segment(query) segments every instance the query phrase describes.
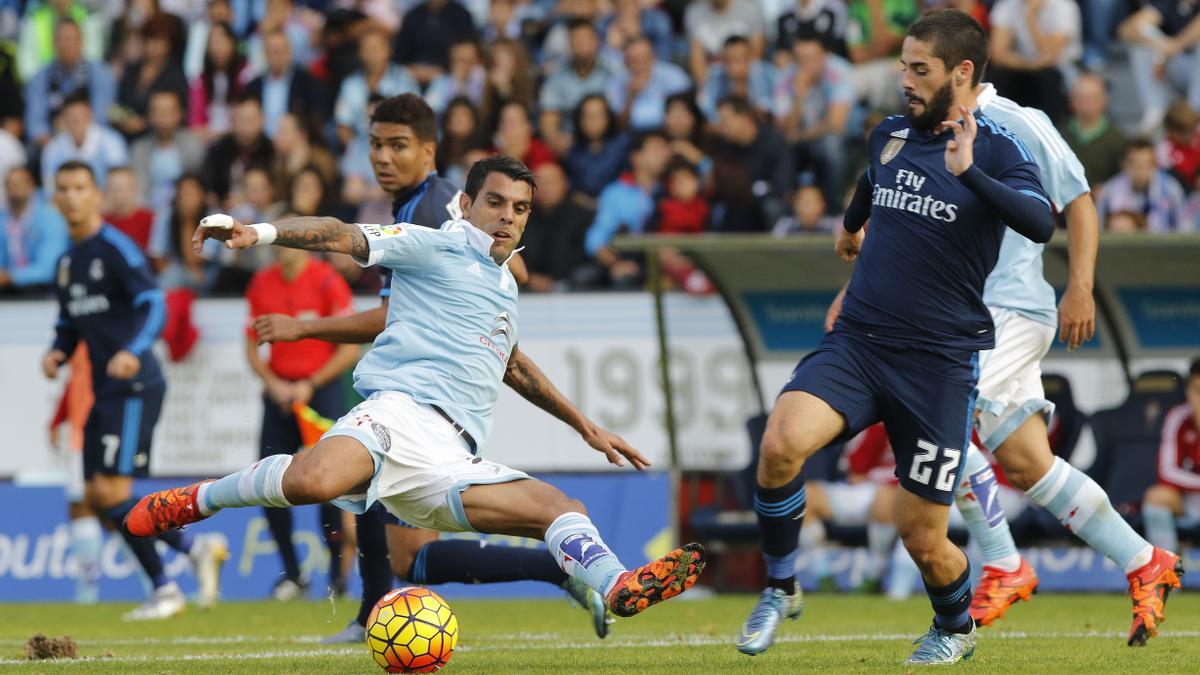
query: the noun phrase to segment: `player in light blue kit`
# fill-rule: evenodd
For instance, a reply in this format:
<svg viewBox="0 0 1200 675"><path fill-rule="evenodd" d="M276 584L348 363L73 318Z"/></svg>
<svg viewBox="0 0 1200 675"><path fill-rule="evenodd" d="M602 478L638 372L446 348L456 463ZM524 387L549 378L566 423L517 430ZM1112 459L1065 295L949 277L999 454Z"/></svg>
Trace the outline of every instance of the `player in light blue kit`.
<svg viewBox="0 0 1200 675"><path fill-rule="evenodd" d="M633 571L627 570L601 540L582 503L523 473L477 456L492 427L492 410L502 381L577 430L586 442L620 467L626 459L639 470L650 463L620 437L596 426L568 401L518 348L517 284L506 266L526 226L535 186L531 171L511 157L490 157L472 166L460 203L463 219L434 230L409 224L351 225L332 218L291 218L246 226L221 215L203 220L192 243L197 252L209 237L236 249L268 244L349 254L362 265L382 264L393 271L392 296L404 301L389 303L387 326L355 370L355 387L367 399L338 421L312 450L296 455L273 455L225 478L154 493L143 498L123 523L134 536L149 536L207 518L222 508L256 506L282 507L330 501L358 514L378 501L399 518L418 527L450 532L465 531L543 538L565 572L601 594L614 615L631 616L694 585L704 565L704 548L691 543Z"/></svg>

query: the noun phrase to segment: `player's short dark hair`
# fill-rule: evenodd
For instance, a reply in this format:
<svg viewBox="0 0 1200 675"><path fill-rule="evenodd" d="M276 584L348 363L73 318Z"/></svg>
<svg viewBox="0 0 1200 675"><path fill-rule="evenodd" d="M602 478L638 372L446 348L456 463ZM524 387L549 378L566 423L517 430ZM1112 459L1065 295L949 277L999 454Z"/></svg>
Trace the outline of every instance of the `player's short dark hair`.
<svg viewBox="0 0 1200 675"><path fill-rule="evenodd" d="M471 200L475 200L485 181L487 176L492 173L500 173L515 181L520 181L528 183L532 191L536 191L536 181L533 173L523 162L510 156L504 155L494 155L478 161L472 166L467 175L464 191Z"/></svg>
<svg viewBox="0 0 1200 675"><path fill-rule="evenodd" d="M907 36L931 44L933 54L943 61L948 71L964 61L971 61L974 65L972 80L972 86L978 85L988 62L989 52L988 38L981 25L967 13L954 9L943 9L926 12L908 29Z"/></svg>
<svg viewBox="0 0 1200 675"><path fill-rule="evenodd" d="M86 172L93 185L97 184L94 170L89 164L80 160L68 160L55 169L55 176L68 172L79 171Z"/></svg>
<svg viewBox="0 0 1200 675"><path fill-rule="evenodd" d="M371 123L387 123L408 126L420 142L437 142L437 116L429 105L418 94L406 93L385 99L377 106L371 118Z"/></svg>

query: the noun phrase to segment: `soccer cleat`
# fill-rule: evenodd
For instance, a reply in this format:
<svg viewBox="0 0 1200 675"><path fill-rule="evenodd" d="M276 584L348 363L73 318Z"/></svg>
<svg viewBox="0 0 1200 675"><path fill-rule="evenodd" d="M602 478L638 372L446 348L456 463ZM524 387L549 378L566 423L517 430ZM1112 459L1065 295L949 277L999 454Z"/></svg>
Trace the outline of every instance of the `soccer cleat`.
<svg viewBox="0 0 1200 675"><path fill-rule="evenodd" d="M306 597L310 588L310 583L307 577L303 576L298 579L283 578L275 584L271 592L271 596L278 601L285 602Z"/></svg>
<svg viewBox="0 0 1200 675"><path fill-rule="evenodd" d="M590 613L594 630L598 638L603 639L607 636L610 625L614 620L610 615L602 597L599 593L589 587L581 581L572 577L568 578L562 585L563 590L567 592L573 603Z"/></svg>
<svg viewBox="0 0 1200 675"><path fill-rule="evenodd" d="M949 632L934 624L924 636L913 642L919 645L915 652L903 664L908 665L939 665L950 664L969 659L974 653L976 637L976 630L973 623L970 632L965 634Z"/></svg>
<svg viewBox="0 0 1200 675"><path fill-rule="evenodd" d="M1181 586L1180 578L1184 572L1179 556L1160 548L1155 547L1150 562L1127 575L1133 607L1133 621L1127 644L1131 646L1145 646L1148 640L1157 635L1158 624L1165 620L1165 605L1171 590Z"/></svg>
<svg viewBox="0 0 1200 675"><path fill-rule="evenodd" d="M1019 568L1013 572L1008 572L992 566L984 566L971 602L970 615L980 627L987 626L1002 618L1010 606L1021 600L1029 600L1037 591L1039 580L1035 571L1029 563L1022 556Z"/></svg>
<svg viewBox="0 0 1200 675"><path fill-rule="evenodd" d="M357 621L352 621L346 628L330 636L323 638L318 643L322 645L330 645L362 643L366 637L366 631L364 626L358 624Z"/></svg>
<svg viewBox="0 0 1200 675"><path fill-rule="evenodd" d="M186 599L176 583L171 582L154 590L150 597L141 605L123 615L124 621L138 621L161 620L183 613L186 608Z"/></svg>
<svg viewBox="0 0 1200 675"><path fill-rule="evenodd" d="M803 593L797 585L796 594L790 595L780 588L765 588L751 613L743 624L737 645L738 651L751 656L764 652L773 644L784 619L797 620L803 611Z"/></svg>
<svg viewBox="0 0 1200 675"><path fill-rule="evenodd" d="M132 536L139 537L155 536L171 529L177 529L208 517L201 514L196 501L199 488L206 480L181 488L174 488L149 494L142 498L125 517L123 526Z"/></svg>
<svg viewBox="0 0 1200 675"><path fill-rule="evenodd" d="M705 550L699 543L690 543L672 551L661 558L633 570L622 573L613 589L609 592L605 603L613 614L623 617L631 617L660 602L678 595L694 585L705 565Z"/></svg>
<svg viewBox="0 0 1200 675"><path fill-rule="evenodd" d="M222 565L227 561L229 554L224 535L216 533L198 537L189 555L193 564L199 587L197 599L199 607L206 609L210 609L215 606L219 598L220 588L220 573Z"/></svg>

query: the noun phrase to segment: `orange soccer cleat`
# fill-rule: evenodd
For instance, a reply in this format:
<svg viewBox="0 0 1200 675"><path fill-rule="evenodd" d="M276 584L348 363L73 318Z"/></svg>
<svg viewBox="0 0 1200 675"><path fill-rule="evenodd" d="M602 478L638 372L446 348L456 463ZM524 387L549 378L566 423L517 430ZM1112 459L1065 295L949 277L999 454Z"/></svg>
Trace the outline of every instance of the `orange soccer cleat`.
<svg viewBox="0 0 1200 675"><path fill-rule="evenodd" d="M1133 621L1127 644L1131 646L1144 646L1150 638L1156 636L1158 624L1165 620L1165 605L1170 591L1181 586L1180 578L1184 572L1180 558L1171 552L1155 547L1150 562L1127 575L1133 607Z"/></svg>
<svg viewBox="0 0 1200 675"><path fill-rule="evenodd" d="M136 537L145 537L154 536L171 529L180 528L208 517L201 514L196 501L199 487L207 480L184 487L170 489L152 493L142 498L125 517L123 526L127 532Z"/></svg>
<svg viewBox="0 0 1200 675"><path fill-rule="evenodd" d="M623 618L633 616L653 605L678 595L694 585L705 565L705 550L700 544L690 543L672 551L662 558L622 574L606 599L606 603L612 613Z"/></svg>
<svg viewBox="0 0 1200 675"><path fill-rule="evenodd" d="M978 626L987 626L1003 617L1008 608L1020 600L1028 600L1037 590L1039 582L1036 572L1022 556L1020 565L1016 571L1008 572L989 566L984 566L970 606L969 613Z"/></svg>

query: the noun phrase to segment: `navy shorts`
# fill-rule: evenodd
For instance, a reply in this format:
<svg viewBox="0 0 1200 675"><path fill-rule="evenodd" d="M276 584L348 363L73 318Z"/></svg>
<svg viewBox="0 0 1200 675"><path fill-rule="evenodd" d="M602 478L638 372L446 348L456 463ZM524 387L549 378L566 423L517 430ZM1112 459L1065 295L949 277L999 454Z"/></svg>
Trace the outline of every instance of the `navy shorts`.
<svg viewBox="0 0 1200 675"><path fill-rule="evenodd" d="M825 335L819 347L800 362L783 391L805 391L823 400L845 418L847 428L841 440L849 438L878 421L884 422L895 457L897 478L906 490L937 503L951 504L963 455L969 442L978 381L978 354L969 350L936 350L905 346L883 345L850 334L842 328Z"/></svg>
<svg viewBox="0 0 1200 675"><path fill-rule="evenodd" d="M85 425L83 455L85 480L91 479L97 473L116 476L147 477L149 469L151 448L154 429L159 417L165 392L165 385L158 384L135 394L97 397Z"/></svg>
<svg viewBox="0 0 1200 675"><path fill-rule="evenodd" d="M294 412L290 409L284 410L264 392L263 397L264 410L260 434L260 458L278 454L294 454L302 448L303 444L298 423ZM342 382L340 378L335 379L319 388L314 389L309 405L322 417L335 420L343 416L348 410Z"/></svg>

